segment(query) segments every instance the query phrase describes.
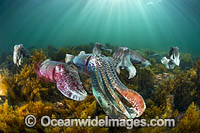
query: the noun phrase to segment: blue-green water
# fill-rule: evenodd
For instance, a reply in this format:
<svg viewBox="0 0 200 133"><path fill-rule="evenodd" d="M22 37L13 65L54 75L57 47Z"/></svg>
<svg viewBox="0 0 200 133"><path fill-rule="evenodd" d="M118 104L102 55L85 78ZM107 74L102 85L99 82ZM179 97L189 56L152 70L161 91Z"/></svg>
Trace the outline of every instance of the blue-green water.
<svg viewBox="0 0 200 133"><path fill-rule="evenodd" d="M59 47L71 45L87 44L91 42L95 42L110 43L114 45L124 45L133 48L148 48L158 50L168 50L170 46L174 45L179 46L182 51L200 55L200 11L199 7L200 3L199 0L0 0L0 45L4 46L0 51L6 51L11 50L14 44L19 43L23 43L27 47L31 46L40 47L44 47L48 45L53 45Z"/></svg>

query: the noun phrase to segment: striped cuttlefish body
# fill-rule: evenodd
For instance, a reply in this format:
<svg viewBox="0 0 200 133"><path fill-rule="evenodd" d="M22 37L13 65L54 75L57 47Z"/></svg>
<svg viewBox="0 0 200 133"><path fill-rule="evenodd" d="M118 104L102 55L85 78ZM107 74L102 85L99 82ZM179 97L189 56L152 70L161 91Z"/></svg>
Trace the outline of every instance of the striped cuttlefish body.
<svg viewBox="0 0 200 133"><path fill-rule="evenodd" d="M113 118L133 118L138 117L142 115L146 107L145 103L141 95L135 91L127 88L119 79L117 75L111 58L100 55L88 54L85 54L77 56L73 59L73 62L79 69L89 73L92 80L92 90L95 97L100 105L106 113L108 115Z"/></svg>

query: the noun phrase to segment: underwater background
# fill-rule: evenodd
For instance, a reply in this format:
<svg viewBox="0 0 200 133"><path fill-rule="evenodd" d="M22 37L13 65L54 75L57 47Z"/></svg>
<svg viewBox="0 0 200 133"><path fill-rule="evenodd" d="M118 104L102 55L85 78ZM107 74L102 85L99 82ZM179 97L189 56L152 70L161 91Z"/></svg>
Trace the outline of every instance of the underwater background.
<svg viewBox="0 0 200 133"><path fill-rule="evenodd" d="M152 132L156 133L165 132L200 132L200 51L200 0L0 0L0 102L0 132L89 132ZM142 68L140 64L134 64L138 73L133 79L128 79L128 72L125 70L121 70L119 78L124 85L128 88L136 91L143 97L146 104L146 109L140 118L145 119L149 122L152 119L175 119L176 123L176 127L135 127L129 131L125 128L103 127L43 127L39 124L32 128L27 127L24 122L25 117L30 114L36 115L38 124L41 117L45 115L58 119L63 118L69 119L78 118L84 119L91 115L92 120L97 116L104 119L106 115L95 98L92 93L91 79L86 75L80 75L81 80L84 88L89 94L84 101L75 101L67 98L60 93L54 83L47 82L42 79L38 78L34 70L34 65L44 61L46 59L50 59L54 61L64 62L66 54L78 55L80 51L86 51L86 53L91 53L95 42L99 42L103 44L114 51L120 46L125 46L135 50L139 54L152 63L149 67ZM180 65L171 70L167 69L160 61L163 56L168 56L170 46L178 46L180 50ZM13 64L13 45L21 43L29 51L30 57L24 57L21 67ZM107 52L102 53L107 56L112 56L112 54Z"/></svg>
<svg viewBox="0 0 200 133"><path fill-rule="evenodd" d="M109 43L113 45L118 45L127 46L133 48L147 48L165 51L171 46L178 46L183 51L198 55L199 55L200 33L200 17L199 0L0 0L0 45L5 47L0 51L8 51L12 48L14 44L22 43L29 47L45 47L48 45L52 45L58 47L72 45L87 44L93 42Z"/></svg>

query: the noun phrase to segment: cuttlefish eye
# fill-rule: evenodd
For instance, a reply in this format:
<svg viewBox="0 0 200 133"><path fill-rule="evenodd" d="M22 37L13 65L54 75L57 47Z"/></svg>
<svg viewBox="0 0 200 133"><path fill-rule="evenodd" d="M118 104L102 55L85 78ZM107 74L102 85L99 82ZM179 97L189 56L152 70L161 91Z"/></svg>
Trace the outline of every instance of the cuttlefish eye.
<svg viewBox="0 0 200 133"><path fill-rule="evenodd" d="M65 70L63 70L61 65L57 65L59 66L56 66L55 70L56 68L56 72L63 72Z"/></svg>

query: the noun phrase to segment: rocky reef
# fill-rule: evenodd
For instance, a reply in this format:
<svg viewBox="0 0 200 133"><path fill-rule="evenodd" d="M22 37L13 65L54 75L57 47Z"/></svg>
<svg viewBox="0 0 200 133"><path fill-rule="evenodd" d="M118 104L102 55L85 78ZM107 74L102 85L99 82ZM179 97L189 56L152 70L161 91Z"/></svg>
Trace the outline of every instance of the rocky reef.
<svg viewBox="0 0 200 133"><path fill-rule="evenodd" d="M12 62L11 56L8 54L3 54L7 57L1 57L0 72L0 131L7 132L123 132L179 132L183 131L188 132L200 132L200 112L199 108L200 104L200 60L197 58L193 58L191 54L181 53L181 67L177 67L173 70L167 70L162 64L158 62L158 56L152 51L138 51L152 63L152 65L142 69L139 65L136 65L137 70L137 74L133 79L128 79L128 73L126 70L122 70L119 76L120 80L130 89L136 90L138 92L143 96L146 103L147 108L141 118L146 120L155 119L167 119L171 118L176 120L176 127L135 127L129 130L125 128L91 127L47 127L45 128L38 124L32 128L27 127L24 122L25 116L32 113L37 119L39 124L39 117L40 118L45 115L58 119L61 118L88 118L90 115L92 119L97 116L100 118L105 118L105 114L95 99L91 92L91 80L85 75L81 75L81 79L84 87L90 95L85 100L80 102L71 100L65 97L56 89L56 85L38 78L34 72L34 64L41 62L48 58L58 61L64 62L65 54L68 53L76 55L81 51L91 52L93 45L83 45L81 46L75 46L68 48L61 48L57 49L52 46L42 49L30 49L31 57L25 59L21 67L16 67ZM114 49L118 49L117 48L107 43L107 47ZM108 52L103 54L108 55L112 55Z"/></svg>

